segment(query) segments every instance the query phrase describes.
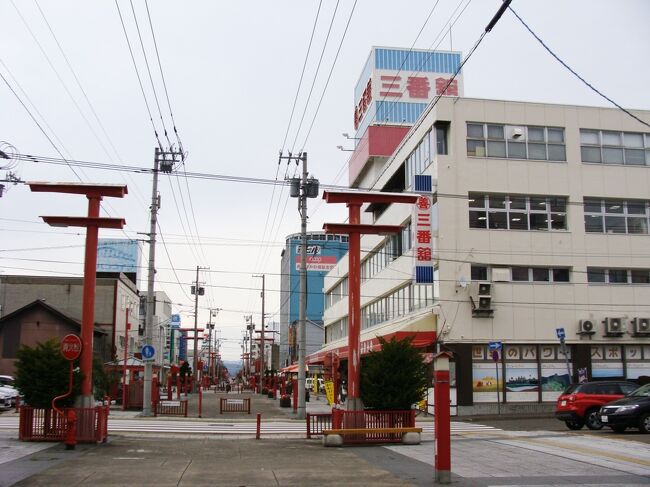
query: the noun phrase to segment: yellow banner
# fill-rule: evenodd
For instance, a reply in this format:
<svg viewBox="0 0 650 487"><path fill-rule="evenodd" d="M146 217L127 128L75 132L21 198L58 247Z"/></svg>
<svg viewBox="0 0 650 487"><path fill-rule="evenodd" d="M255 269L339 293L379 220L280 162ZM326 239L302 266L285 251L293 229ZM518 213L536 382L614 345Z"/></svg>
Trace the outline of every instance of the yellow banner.
<svg viewBox="0 0 650 487"><path fill-rule="evenodd" d="M334 404L334 385L332 381L328 380L324 381L324 386L326 394L326 397L330 406Z"/></svg>

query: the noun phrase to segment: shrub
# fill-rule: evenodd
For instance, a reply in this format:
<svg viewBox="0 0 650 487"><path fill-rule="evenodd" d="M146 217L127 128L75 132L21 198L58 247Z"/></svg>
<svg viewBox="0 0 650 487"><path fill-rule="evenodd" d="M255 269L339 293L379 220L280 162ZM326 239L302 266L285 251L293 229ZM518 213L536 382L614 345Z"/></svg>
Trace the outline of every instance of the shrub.
<svg viewBox="0 0 650 487"><path fill-rule="evenodd" d="M69 383L69 362L60 354L60 344L58 339L54 338L42 343L37 343L36 347L21 346L17 353L17 360L15 364L16 374L16 386L27 404L35 408L51 408L52 399L67 392ZM71 406L80 391L81 376L80 372L74 372L73 393L66 398L57 402L58 407Z"/></svg>
<svg viewBox="0 0 650 487"><path fill-rule="evenodd" d="M430 381L428 366L423 362L421 353L411 345L412 338L397 341L394 336L389 342L379 336L382 348L378 351L371 352L362 362L361 373L361 397L365 407L382 410L403 410L410 409L412 405L421 400Z"/></svg>

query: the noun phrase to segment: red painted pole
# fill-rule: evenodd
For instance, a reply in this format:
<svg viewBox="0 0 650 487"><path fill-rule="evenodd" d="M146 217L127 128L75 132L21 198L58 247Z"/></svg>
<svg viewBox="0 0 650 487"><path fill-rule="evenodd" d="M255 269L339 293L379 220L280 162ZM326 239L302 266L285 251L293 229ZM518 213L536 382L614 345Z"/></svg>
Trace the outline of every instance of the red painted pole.
<svg viewBox="0 0 650 487"><path fill-rule="evenodd" d="M348 304L349 320L348 343L348 371L347 402L349 410L359 410L363 408L360 397L360 342L361 320L360 297L360 232L350 232L349 237L349 295ZM349 225L360 224L360 203L349 203Z"/></svg>
<svg viewBox="0 0 650 487"><path fill-rule="evenodd" d="M86 234L83 287L83 297L81 339L83 344L80 362L81 373L83 378L81 383L82 407L94 407L94 400L92 394L92 371L93 349L94 318L96 281L98 226L94 225L88 225ZM88 195L88 218L99 218L101 196Z"/></svg>
<svg viewBox="0 0 650 487"><path fill-rule="evenodd" d="M177 374L176 379L176 385L177 395L177 399L180 399L181 393L181 385L180 374Z"/></svg>
<svg viewBox="0 0 650 487"><path fill-rule="evenodd" d="M451 445L450 422L450 380L449 363L448 358L444 359L436 359L434 363L435 370L434 373L434 421L435 443L435 476L436 482L443 483L451 483Z"/></svg>
<svg viewBox="0 0 650 487"><path fill-rule="evenodd" d="M298 402L298 381L292 381L292 385L293 403L293 412L295 413L297 412Z"/></svg>
<svg viewBox="0 0 650 487"><path fill-rule="evenodd" d="M129 311L128 308L125 311L125 330L124 357L123 365L122 402L122 410L126 410L126 377L127 371L128 349L128 331L130 327L130 323L128 321L128 315Z"/></svg>
<svg viewBox="0 0 650 487"><path fill-rule="evenodd" d="M198 390L198 417L201 418L202 418L202 389L199 385Z"/></svg>
<svg viewBox="0 0 650 487"><path fill-rule="evenodd" d="M256 434L256 439L260 439L261 433L261 413L257 413L257 417Z"/></svg>

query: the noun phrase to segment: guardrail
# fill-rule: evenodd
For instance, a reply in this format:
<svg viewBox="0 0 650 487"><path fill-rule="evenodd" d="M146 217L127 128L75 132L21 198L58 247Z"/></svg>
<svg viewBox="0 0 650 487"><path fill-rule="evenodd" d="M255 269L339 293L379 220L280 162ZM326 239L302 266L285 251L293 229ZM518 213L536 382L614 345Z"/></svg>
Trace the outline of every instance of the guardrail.
<svg viewBox="0 0 650 487"><path fill-rule="evenodd" d="M220 414L227 412L240 412L250 414L250 398L220 398L220 406L219 410Z"/></svg>
<svg viewBox="0 0 650 487"><path fill-rule="evenodd" d="M188 402L185 398L185 400L161 400L154 403L154 416L157 417L158 415L181 416L187 417L188 411Z"/></svg>
<svg viewBox="0 0 650 487"><path fill-rule="evenodd" d="M321 413L315 414L307 413L306 417L307 437L309 439L313 437L311 436L322 435L324 430L332 428L332 413Z"/></svg>

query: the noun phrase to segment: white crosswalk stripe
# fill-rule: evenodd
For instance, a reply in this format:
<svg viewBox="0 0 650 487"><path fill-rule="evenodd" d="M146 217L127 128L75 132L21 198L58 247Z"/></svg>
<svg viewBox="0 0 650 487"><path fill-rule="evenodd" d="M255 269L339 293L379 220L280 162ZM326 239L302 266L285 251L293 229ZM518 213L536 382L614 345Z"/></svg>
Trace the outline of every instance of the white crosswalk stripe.
<svg viewBox="0 0 650 487"><path fill-rule="evenodd" d="M207 420L194 421L166 419L109 419L108 428L109 432L133 432L203 434L232 435L254 435L256 431L256 422L211 422ZM299 436L306 436L306 423L297 421L261 421L261 435L276 434ZM451 422L451 435L469 432L490 431L501 431L496 428L478 424L459 422ZM17 416L9 417L0 417L0 430L10 430L18 428L18 420ZM434 431L434 422L418 422L415 426L422 427L424 435L432 435Z"/></svg>

